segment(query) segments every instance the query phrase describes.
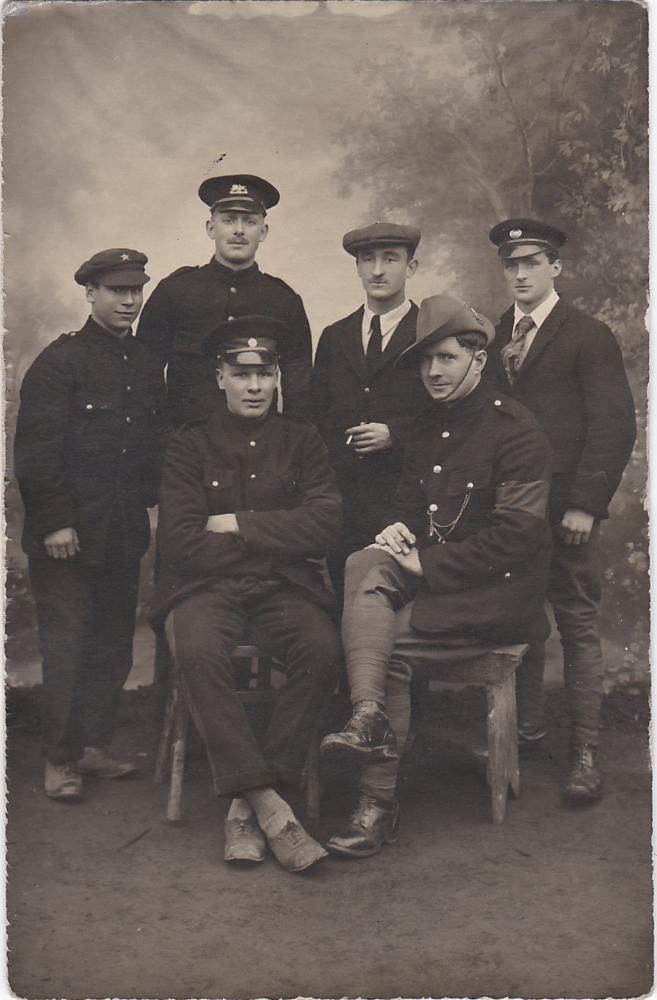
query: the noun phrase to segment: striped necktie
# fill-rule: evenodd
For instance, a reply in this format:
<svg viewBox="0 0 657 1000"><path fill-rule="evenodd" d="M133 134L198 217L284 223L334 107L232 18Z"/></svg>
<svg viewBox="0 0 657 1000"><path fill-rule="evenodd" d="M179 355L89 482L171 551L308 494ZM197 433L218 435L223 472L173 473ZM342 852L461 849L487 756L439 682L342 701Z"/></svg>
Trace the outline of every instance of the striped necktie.
<svg viewBox="0 0 657 1000"><path fill-rule="evenodd" d="M526 315L518 321L511 340L501 351L502 360L508 379L512 385L515 381L525 356L527 335L535 326L533 319Z"/></svg>

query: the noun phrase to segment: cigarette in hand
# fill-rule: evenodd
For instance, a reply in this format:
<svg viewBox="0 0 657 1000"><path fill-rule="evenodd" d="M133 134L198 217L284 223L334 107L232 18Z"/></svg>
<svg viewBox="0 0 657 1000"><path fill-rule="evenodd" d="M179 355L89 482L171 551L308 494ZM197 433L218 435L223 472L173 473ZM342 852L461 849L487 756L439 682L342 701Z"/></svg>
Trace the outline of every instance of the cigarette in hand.
<svg viewBox="0 0 657 1000"><path fill-rule="evenodd" d="M347 447L348 445L349 447L352 442L353 438L353 434L349 434L347 438L345 443Z"/></svg>

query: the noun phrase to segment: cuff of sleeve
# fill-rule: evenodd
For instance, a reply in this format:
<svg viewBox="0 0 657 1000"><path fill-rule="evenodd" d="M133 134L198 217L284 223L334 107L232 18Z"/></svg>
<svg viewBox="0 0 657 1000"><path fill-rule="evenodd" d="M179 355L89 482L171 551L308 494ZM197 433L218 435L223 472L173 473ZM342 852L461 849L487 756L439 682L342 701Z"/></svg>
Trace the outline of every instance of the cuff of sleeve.
<svg viewBox="0 0 657 1000"><path fill-rule="evenodd" d="M609 489L607 478L604 472L599 472L594 474L577 477L568 499L568 507L583 510L598 518L603 519L608 517Z"/></svg>

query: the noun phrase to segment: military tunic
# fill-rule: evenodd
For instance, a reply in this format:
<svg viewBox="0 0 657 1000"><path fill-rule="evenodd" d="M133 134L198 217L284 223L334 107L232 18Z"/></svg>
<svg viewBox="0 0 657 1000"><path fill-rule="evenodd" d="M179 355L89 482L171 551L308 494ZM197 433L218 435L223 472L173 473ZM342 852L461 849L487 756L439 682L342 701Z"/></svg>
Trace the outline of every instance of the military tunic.
<svg viewBox="0 0 657 1000"><path fill-rule="evenodd" d="M54 762L77 760L85 744L105 747L111 740L118 695L130 669L140 560L151 538L147 507L156 504L160 453L165 433L162 415L164 392L162 374L151 353L131 336L119 339L89 319L82 330L62 336L39 355L23 379L15 442L15 470L25 508L23 546L29 558L30 579L36 604L43 658L45 750ZM46 553L44 537L68 526L76 530L81 550L69 559L54 559Z"/></svg>
<svg viewBox="0 0 657 1000"><path fill-rule="evenodd" d="M138 338L156 354L163 368L167 364L167 392L172 423L174 427L225 405L216 384L215 363L201 352L203 339L222 322L243 315L266 315L284 321L294 333L291 339L298 347L289 356L281 358L281 378L284 412L310 415L308 398L312 353L310 329L301 298L283 280L262 272L256 263L244 270L236 271L221 264L213 257L205 266L180 268L159 283L144 307L138 329Z"/></svg>
<svg viewBox="0 0 657 1000"><path fill-rule="evenodd" d="M335 681L340 652L339 638L330 615L333 605L318 564L341 527L341 503L323 443L314 427L302 419L272 413L257 419L239 418L224 410L183 426L170 440L163 469L158 536L160 567L153 620L157 627L166 622L166 634L184 680L191 711L206 744L217 794L231 795L249 788L271 785L278 780L300 781L310 740L321 708ZM260 645L285 663L288 681L277 697L274 714L260 750L235 693L230 655L248 623ZM211 532L205 528L210 515L236 514L240 536Z"/></svg>

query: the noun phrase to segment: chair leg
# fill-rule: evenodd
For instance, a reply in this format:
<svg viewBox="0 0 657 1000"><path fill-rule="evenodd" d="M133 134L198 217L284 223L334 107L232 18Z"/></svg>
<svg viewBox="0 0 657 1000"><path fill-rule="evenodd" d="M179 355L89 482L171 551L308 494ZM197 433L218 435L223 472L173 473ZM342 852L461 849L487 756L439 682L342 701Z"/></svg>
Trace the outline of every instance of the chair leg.
<svg viewBox="0 0 657 1000"><path fill-rule="evenodd" d="M320 792L321 792L319 767L320 767L318 738L316 734L312 740L306 763L304 775L304 782L306 813L308 818L313 819L319 819L320 815Z"/></svg>
<svg viewBox="0 0 657 1000"><path fill-rule="evenodd" d="M500 684L494 684L487 687L488 714L487 719L491 797L493 822L497 824L502 823L504 818L509 784L511 783L515 791L519 790L517 738L515 719L515 694L513 678L509 678Z"/></svg>
<svg viewBox="0 0 657 1000"><path fill-rule="evenodd" d="M153 779L155 783L163 783L165 772L171 749L176 699L174 687L172 686L169 691L166 702L159 743L157 751L155 767Z"/></svg>
<svg viewBox="0 0 657 1000"><path fill-rule="evenodd" d="M185 698L179 687L174 690L175 710L170 787L167 805L167 819L172 822L179 822L181 815L181 804L186 750L189 720L189 714Z"/></svg>
<svg viewBox="0 0 657 1000"><path fill-rule="evenodd" d="M517 714L516 691L516 676L514 673L510 678L511 687L510 720L509 726L511 730L511 742L509 758L509 783L514 797L518 797L520 790L520 780L519 757L517 733Z"/></svg>

